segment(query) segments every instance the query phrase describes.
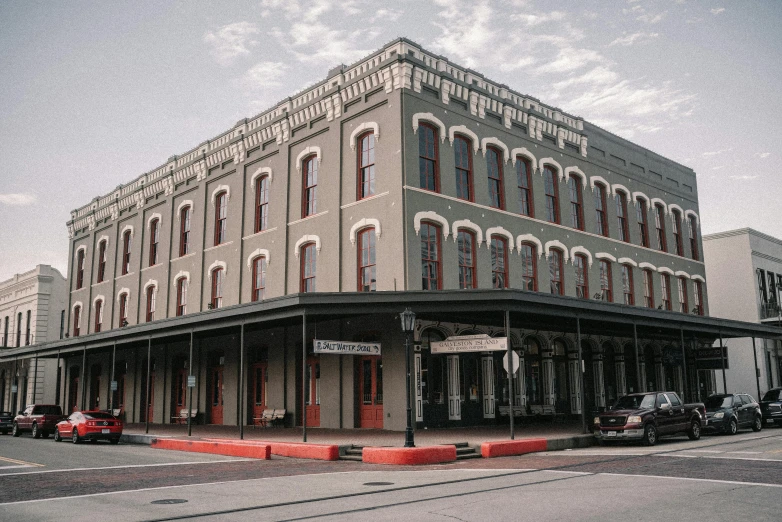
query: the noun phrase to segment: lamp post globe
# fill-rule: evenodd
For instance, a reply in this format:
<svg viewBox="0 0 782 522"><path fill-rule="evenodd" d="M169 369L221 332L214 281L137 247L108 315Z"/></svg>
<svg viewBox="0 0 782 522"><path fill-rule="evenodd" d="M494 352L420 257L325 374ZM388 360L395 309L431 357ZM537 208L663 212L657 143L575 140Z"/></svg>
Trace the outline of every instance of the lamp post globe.
<svg viewBox="0 0 782 522"><path fill-rule="evenodd" d="M410 336L414 330L415 320L415 313L408 307L400 315L402 329L405 335L406 382L406 421L405 442L404 447L414 447L414 438L412 424L411 395L411 382L410 359Z"/></svg>

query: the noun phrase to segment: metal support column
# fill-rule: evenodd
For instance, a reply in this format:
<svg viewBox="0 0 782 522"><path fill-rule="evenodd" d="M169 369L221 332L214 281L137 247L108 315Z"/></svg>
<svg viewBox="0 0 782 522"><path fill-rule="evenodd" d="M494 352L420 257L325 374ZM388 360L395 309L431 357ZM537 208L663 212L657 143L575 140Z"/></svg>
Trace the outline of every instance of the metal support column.
<svg viewBox="0 0 782 522"><path fill-rule="evenodd" d="M504 315L504 326L507 345L508 371L509 401L509 414L510 436L511 441L515 439L514 412L514 396L513 375L514 371L513 364L513 358L510 334L510 321L509 310L505 310Z"/></svg>
<svg viewBox="0 0 782 522"><path fill-rule="evenodd" d="M193 386L190 385L190 379L193 375L193 329L190 333L190 338L188 372L188 389L189 397L187 403L187 409L188 413L187 417L188 431L188 436L192 436L192 408Z"/></svg>
<svg viewBox="0 0 782 522"><path fill-rule="evenodd" d="M303 442L307 442L306 419L306 410L307 394L309 390L307 390L307 358L306 335L306 310L302 314L302 393L302 401L301 405L302 411Z"/></svg>
<svg viewBox="0 0 782 522"><path fill-rule="evenodd" d="M640 368L639 352L637 330L637 326L634 322L633 325L634 347L635 353L635 364L636 368L637 384L636 382L638 388L637 392L641 392L646 391L645 387L642 383L642 378Z"/></svg>
<svg viewBox="0 0 782 522"><path fill-rule="evenodd" d="M239 383L239 419L238 419L240 434L240 439L244 439L244 425L246 416L245 412L244 401L245 399L244 386L244 352L245 348L244 341L244 329L245 327L244 322L240 326L240 346L239 377L238 381Z"/></svg>
<svg viewBox="0 0 782 522"><path fill-rule="evenodd" d="M145 399L143 402L142 407L145 408L145 433L149 433L149 409L150 395L151 365L151 336L148 339L148 355L147 360L146 385L146 392Z"/></svg>
<svg viewBox="0 0 782 522"><path fill-rule="evenodd" d="M680 337L682 356L683 389L683 393L685 398L685 402L687 402L688 383L687 383L688 377L686 359L686 352L685 348L684 339L683 328L680 328Z"/></svg>
<svg viewBox="0 0 782 522"><path fill-rule="evenodd" d="M35 366L34 370L33 389L32 403L34 404L37 403L37 384L38 362L38 355L36 354L34 358L34 362Z"/></svg>
<svg viewBox="0 0 782 522"><path fill-rule="evenodd" d="M578 366L580 386L579 384L581 399L581 409L582 433L587 433L585 390L583 360L580 324L580 318L576 315L576 322L578 354Z"/></svg>
<svg viewBox="0 0 782 522"><path fill-rule="evenodd" d="M62 389L61 378L63 373L61 369L61 364L60 349L58 349L57 356L57 370L56 374L57 380L55 387L55 405L61 405L60 395Z"/></svg>
<svg viewBox="0 0 782 522"><path fill-rule="evenodd" d="M113 414L114 405L113 400L114 393L111 388L113 383L114 383L115 377L116 353L116 341L113 344L112 358L111 367L110 387L109 396L109 409L113 411L110 412Z"/></svg>
<svg viewBox="0 0 782 522"><path fill-rule="evenodd" d="M757 400L760 401L761 399L761 394L759 380L759 372L757 356L756 349L756 340L754 336L752 337L753 349L753 353L755 369L756 382L757 392Z"/></svg>
<svg viewBox="0 0 782 522"><path fill-rule="evenodd" d="M86 356L86 345L84 345L83 352L82 372L81 379L82 384L81 389L82 394L81 399L81 409L86 411L86 383L87 379Z"/></svg>
<svg viewBox="0 0 782 522"><path fill-rule="evenodd" d="M723 381L723 393L727 393L726 375L725 362L725 358L723 354L724 350L723 346L723 342L721 332L719 333L720 353L720 359L722 371Z"/></svg>

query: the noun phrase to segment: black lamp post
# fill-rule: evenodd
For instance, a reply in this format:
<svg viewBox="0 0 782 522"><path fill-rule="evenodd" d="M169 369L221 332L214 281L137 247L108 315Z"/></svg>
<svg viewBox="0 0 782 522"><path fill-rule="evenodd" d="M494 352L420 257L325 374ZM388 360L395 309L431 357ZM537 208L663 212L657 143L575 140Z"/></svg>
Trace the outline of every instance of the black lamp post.
<svg viewBox="0 0 782 522"><path fill-rule="evenodd" d="M407 375L406 380L406 396L407 418L404 447L414 447L414 438L412 424L412 416L410 390L411 386L410 355L410 336L414 329L415 321L415 313L408 307L400 315L402 325L402 329L405 334L405 339L406 371Z"/></svg>

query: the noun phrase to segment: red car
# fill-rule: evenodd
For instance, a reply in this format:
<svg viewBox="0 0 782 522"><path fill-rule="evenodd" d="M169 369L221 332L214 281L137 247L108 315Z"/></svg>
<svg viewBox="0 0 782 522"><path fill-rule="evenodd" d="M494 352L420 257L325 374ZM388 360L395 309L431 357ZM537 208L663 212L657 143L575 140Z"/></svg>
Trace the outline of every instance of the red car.
<svg viewBox="0 0 782 522"><path fill-rule="evenodd" d="M60 422L56 425L54 433L54 441L58 442L69 437L75 445L86 440L108 440L113 444L117 444L122 434L122 422L116 417L108 413L97 411L78 411L71 414L67 419Z"/></svg>

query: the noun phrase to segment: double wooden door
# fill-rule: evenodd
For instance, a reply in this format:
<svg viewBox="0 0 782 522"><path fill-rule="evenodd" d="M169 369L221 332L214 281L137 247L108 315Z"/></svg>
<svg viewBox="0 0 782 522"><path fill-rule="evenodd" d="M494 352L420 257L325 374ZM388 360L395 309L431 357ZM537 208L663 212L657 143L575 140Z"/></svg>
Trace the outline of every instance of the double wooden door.
<svg viewBox="0 0 782 522"><path fill-rule="evenodd" d="M223 395L224 389L224 384L223 375L224 367L221 365L210 368L210 420L211 424L223 424L223 409L224 399Z"/></svg>
<svg viewBox="0 0 782 522"><path fill-rule="evenodd" d="M267 398L268 366L266 362L251 364L249 377L250 389L250 398L248 402L251 406L252 419L260 419L264 410L267 408Z"/></svg>
<svg viewBox="0 0 782 522"><path fill-rule="evenodd" d="M305 374L306 380L304 388L305 392L305 403L306 425L309 427L320 427L320 389L319 385L320 377L320 364L317 356L313 357L308 357L306 363Z"/></svg>
<svg viewBox="0 0 782 522"><path fill-rule="evenodd" d="M359 416L361 428L372 428L383 429L383 385L382 358L377 356L364 356L359 359Z"/></svg>

